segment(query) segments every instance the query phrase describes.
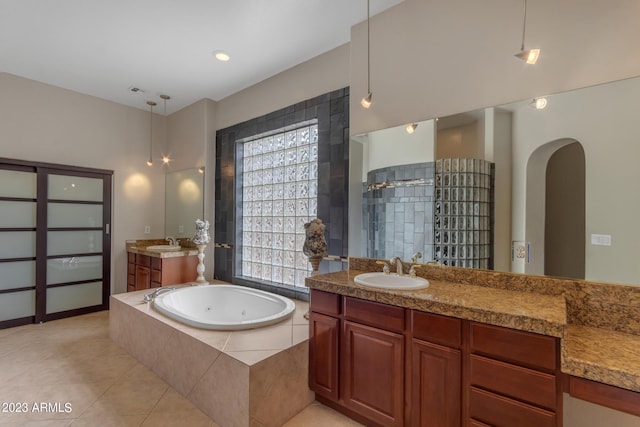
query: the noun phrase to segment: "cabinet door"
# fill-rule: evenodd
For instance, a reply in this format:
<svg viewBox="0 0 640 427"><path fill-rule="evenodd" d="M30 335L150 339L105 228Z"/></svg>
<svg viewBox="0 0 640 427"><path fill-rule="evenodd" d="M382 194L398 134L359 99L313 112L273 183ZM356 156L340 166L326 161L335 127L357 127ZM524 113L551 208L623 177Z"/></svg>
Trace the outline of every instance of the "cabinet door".
<svg viewBox="0 0 640 427"><path fill-rule="evenodd" d="M327 397L335 401L338 401L338 368L339 354L338 350L339 340L339 319L314 312L311 312L309 319L310 334L309 343L309 388L319 395Z"/></svg>
<svg viewBox="0 0 640 427"><path fill-rule="evenodd" d="M344 320L342 343L343 354L342 359L342 397L346 407L362 415L383 426L402 426L404 421L404 335L371 327Z"/></svg>
<svg viewBox="0 0 640 427"><path fill-rule="evenodd" d="M412 343L413 372L412 377L412 399L413 403L412 426L417 427L460 427L461 416L460 411L461 381L461 352L458 350L414 339Z"/></svg>
<svg viewBox="0 0 640 427"><path fill-rule="evenodd" d="M150 273L150 269L151 268L139 265L136 265L135 276L135 282L136 284L135 289L138 290L149 289L151 280Z"/></svg>

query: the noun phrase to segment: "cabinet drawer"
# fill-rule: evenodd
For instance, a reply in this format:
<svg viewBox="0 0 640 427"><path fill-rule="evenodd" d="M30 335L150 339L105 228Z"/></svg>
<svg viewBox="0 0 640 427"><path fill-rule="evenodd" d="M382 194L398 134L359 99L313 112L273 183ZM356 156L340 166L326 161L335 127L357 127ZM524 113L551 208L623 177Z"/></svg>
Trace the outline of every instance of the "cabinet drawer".
<svg viewBox="0 0 640 427"><path fill-rule="evenodd" d="M538 368L555 371L557 364L557 338L485 324L471 323L471 352L489 355L501 360Z"/></svg>
<svg viewBox="0 0 640 427"><path fill-rule="evenodd" d="M469 396L469 414L471 418L494 427L556 427L556 414L552 412L548 411L478 389L472 387Z"/></svg>
<svg viewBox="0 0 640 427"><path fill-rule="evenodd" d="M385 330L391 330L400 332L404 331L404 308L389 305L375 302L348 297L344 297L344 312L345 318L372 326L381 328Z"/></svg>
<svg viewBox="0 0 640 427"><path fill-rule="evenodd" d="M136 254L136 263L137 265L141 265L147 267L151 266L150 265L150 257L146 255Z"/></svg>
<svg viewBox="0 0 640 427"><path fill-rule="evenodd" d="M426 341L443 345L448 347L459 348L461 344L461 320L454 318L412 310L411 317L411 326L413 337Z"/></svg>
<svg viewBox="0 0 640 427"><path fill-rule="evenodd" d="M470 369L471 385L477 386L509 396L555 411L557 401L556 386L556 376L513 365L474 355L470 356Z"/></svg>
<svg viewBox="0 0 640 427"><path fill-rule="evenodd" d="M152 269L161 270L162 268L162 258L151 257L151 265Z"/></svg>
<svg viewBox="0 0 640 427"><path fill-rule="evenodd" d="M151 270L151 281L160 284L162 283L162 272L158 270Z"/></svg>
<svg viewBox="0 0 640 427"><path fill-rule="evenodd" d="M337 315L341 313L340 306L340 295L318 290L312 288L310 295L310 307L311 311L323 313L333 315Z"/></svg>

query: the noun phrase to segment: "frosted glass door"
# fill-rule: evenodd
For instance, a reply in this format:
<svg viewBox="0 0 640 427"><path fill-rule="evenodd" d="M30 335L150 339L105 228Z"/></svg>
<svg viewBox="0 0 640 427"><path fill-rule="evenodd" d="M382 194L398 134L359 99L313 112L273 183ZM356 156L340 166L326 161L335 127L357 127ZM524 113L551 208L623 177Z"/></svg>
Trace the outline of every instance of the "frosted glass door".
<svg viewBox="0 0 640 427"><path fill-rule="evenodd" d="M104 289L105 285L104 268L105 264L103 253L105 249L104 241L106 230L105 226L104 179L101 175L97 177L49 173L47 183L47 222L46 311L47 315L103 305L105 296Z"/></svg>
<svg viewBox="0 0 640 427"><path fill-rule="evenodd" d="M37 176L33 168L19 167L10 167L0 163L0 322L9 325L30 322L35 315L36 263L37 192Z"/></svg>

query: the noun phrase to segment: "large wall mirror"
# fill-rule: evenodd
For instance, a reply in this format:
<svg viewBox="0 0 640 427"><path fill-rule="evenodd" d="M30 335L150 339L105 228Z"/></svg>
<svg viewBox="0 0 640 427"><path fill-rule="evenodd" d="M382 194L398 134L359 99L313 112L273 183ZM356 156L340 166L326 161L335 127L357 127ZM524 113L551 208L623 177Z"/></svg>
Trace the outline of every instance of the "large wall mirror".
<svg viewBox="0 0 640 427"><path fill-rule="evenodd" d="M195 219L203 219L204 211L204 172L200 169L194 168L167 173L165 179L165 235L177 238L192 238L195 233Z"/></svg>
<svg viewBox="0 0 640 427"><path fill-rule="evenodd" d="M363 183L368 171L393 163L408 164L446 157L477 157L495 163L495 270L578 278L595 281L640 285L640 228L637 224L640 216L640 78L633 78L547 96L545 109L536 109L532 99L420 122L412 135L407 134L404 126L352 138L350 180L350 255L362 256L362 246L367 244L359 233L362 228L361 204ZM512 243L523 245L529 250L526 258L513 257Z"/></svg>

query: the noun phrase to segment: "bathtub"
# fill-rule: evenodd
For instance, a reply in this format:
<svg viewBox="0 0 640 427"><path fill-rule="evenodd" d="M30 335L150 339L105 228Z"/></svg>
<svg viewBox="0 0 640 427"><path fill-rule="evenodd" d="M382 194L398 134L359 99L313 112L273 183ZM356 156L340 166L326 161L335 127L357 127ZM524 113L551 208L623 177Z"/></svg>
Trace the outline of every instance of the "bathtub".
<svg viewBox="0 0 640 427"><path fill-rule="evenodd" d="M184 324L198 328L220 330L236 330L257 328L279 322L291 316L295 308L295 304L288 298L256 289L233 285L199 285L180 288L157 296L153 302L153 307L161 313Z"/></svg>

